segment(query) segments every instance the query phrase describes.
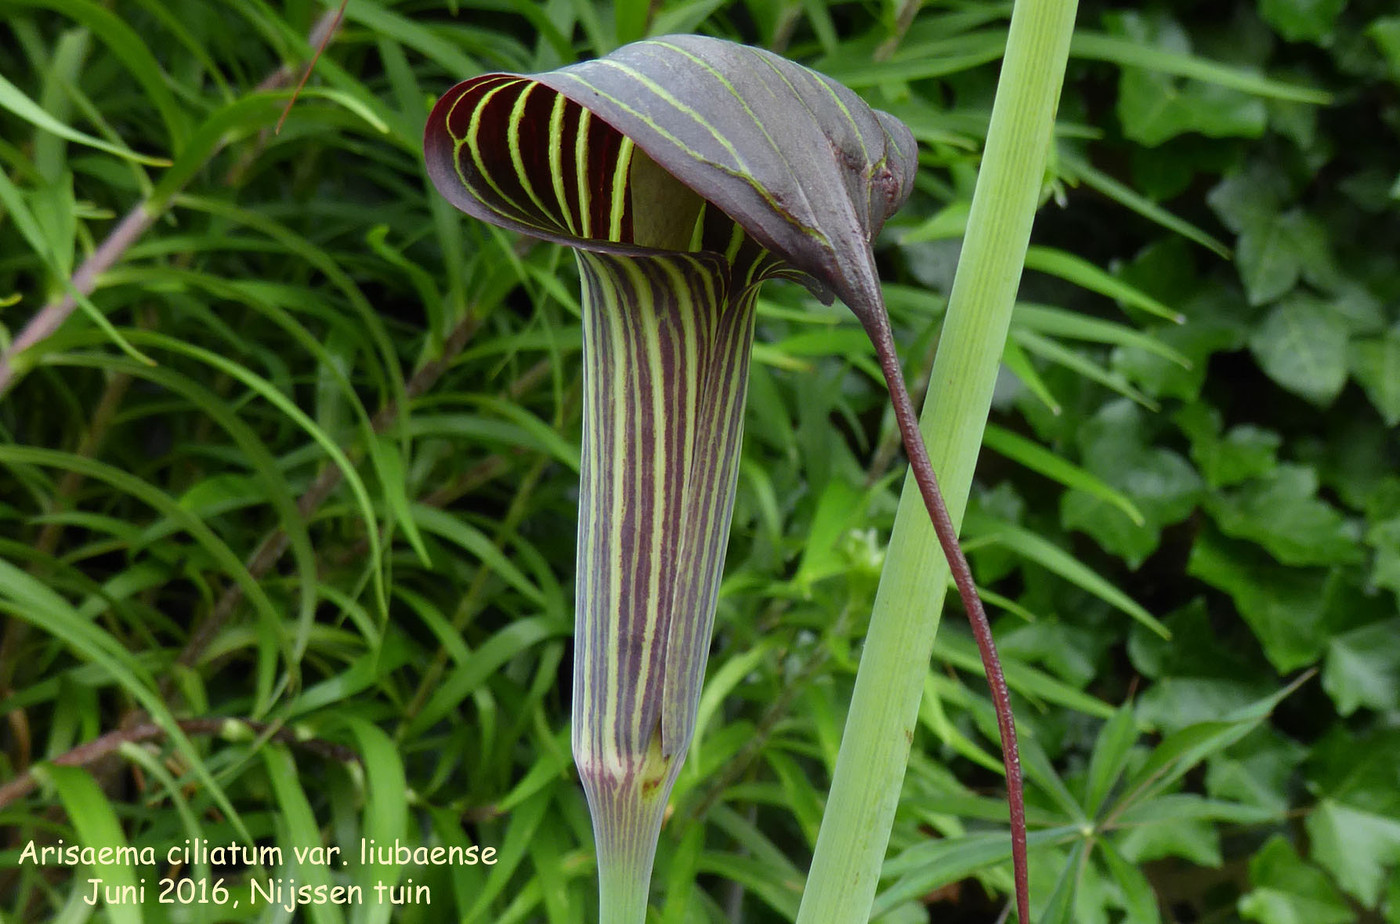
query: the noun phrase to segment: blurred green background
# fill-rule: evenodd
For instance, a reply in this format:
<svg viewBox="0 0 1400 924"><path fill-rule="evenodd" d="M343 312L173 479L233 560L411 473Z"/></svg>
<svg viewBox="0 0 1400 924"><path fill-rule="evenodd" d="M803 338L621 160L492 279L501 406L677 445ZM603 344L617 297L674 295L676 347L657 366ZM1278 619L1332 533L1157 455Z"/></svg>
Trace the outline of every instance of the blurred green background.
<svg viewBox="0 0 1400 924"><path fill-rule="evenodd" d="M9 345L133 209L145 218L64 325L11 367L0 409L0 913L11 921L275 921L288 915L248 901L250 879L368 887L365 903L299 909L296 921L591 921L596 912L591 830L567 750L579 424L577 275L571 255L466 220L430 191L418 150L429 105L455 81L486 70L543 71L646 35L694 30L765 46L825 72L908 122L922 146L917 190L877 247L907 376L916 383L931 365L986 126L1011 4L980 2L356 0L279 135L270 132L329 9L310 0L0 0L0 344ZM1400 922L1400 14L1382 0L1188 0L1119 4L1082 2L1050 168L963 541L989 603L1023 733L1037 915L1076 922ZM698 738L661 837L652 913L666 923L791 920L818 826L903 467L869 342L846 310L772 283L761 306L738 502ZM1010 883L995 728L972 641L956 613L943 624L874 920L990 923L1005 909ZM158 864L102 871L107 886L146 884L145 901L89 908L89 870L24 861L25 846L151 846ZM476 844L497 851L494 865L363 867L355 855L361 838L419 846ZM282 867L168 863L165 851L194 837L283 847ZM379 905L372 886L428 888L432 905ZM350 864L298 863L290 848L340 844Z"/></svg>

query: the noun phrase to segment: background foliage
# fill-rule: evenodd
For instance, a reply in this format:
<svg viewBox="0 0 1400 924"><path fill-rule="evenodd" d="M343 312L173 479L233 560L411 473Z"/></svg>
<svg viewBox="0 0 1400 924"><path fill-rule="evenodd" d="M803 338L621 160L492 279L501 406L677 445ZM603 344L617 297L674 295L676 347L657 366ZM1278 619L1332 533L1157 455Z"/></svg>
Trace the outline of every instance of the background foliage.
<svg viewBox="0 0 1400 924"><path fill-rule="evenodd" d="M19 920L272 920L263 910L157 904L90 910L77 899L85 872L17 865L25 842L172 845L191 837L279 844L480 844L500 851L495 866L268 871L306 881L427 883L435 904L395 911L396 920L586 921L594 913L591 834L568 756L567 708L578 427L577 286L572 259L461 218L429 191L418 150L427 105L455 80L488 69L540 71L643 35L647 2L351 2L346 22L280 135L269 133L323 6L316 3L0 0L0 322L13 338L132 207L158 215L57 334L29 353L0 405L0 711L4 712L1 905ZM1084 1L1047 186L964 541L988 596L1023 728L1038 914L1080 922L1400 921L1400 225L1400 18L1381 0L1175 0L1124 7ZM865 336L846 312L773 284L762 307L738 505L699 737L663 835L653 904L661 921L789 919L796 909L896 499L897 439ZM912 378L930 364L988 114L1009 4L688 1L657 3L651 32L701 31L767 45L827 72L910 122L923 147L918 192L881 240L887 294ZM890 921L994 921L1010 883L994 728L971 641L953 618L941 634L875 918ZM193 876L241 888L253 870L161 867L106 876ZM387 920L390 907L312 908L311 921ZM80 770L45 763L99 738L108 754Z"/></svg>

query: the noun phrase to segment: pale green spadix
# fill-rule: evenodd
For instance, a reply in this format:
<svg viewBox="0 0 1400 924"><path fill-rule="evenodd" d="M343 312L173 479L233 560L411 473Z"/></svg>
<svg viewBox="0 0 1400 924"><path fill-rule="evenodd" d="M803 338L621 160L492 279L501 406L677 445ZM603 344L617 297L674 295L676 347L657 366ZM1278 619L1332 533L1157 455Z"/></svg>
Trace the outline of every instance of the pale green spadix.
<svg viewBox="0 0 1400 924"><path fill-rule="evenodd" d="M572 749L593 815L601 884L602 921L631 924L644 920L651 868L665 805L693 735L734 499L758 286L775 275L798 279L826 300L841 296L875 339L892 388L904 393L871 252L871 240L911 192L917 152L908 128L829 79L763 50L695 36L673 36L627 46L604 58L534 76L488 74L458 84L437 103L424 134L428 173L441 193L460 209L490 223L574 247L582 279L584 391Z"/></svg>

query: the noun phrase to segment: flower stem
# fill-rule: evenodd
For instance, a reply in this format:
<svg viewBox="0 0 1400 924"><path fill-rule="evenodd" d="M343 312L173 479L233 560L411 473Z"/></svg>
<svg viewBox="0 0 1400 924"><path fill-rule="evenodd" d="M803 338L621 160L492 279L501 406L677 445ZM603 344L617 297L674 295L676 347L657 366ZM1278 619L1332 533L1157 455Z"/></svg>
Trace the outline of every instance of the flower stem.
<svg viewBox="0 0 1400 924"><path fill-rule="evenodd" d="M910 474L914 478L968 617L979 651L995 708L1006 774L1016 902L1021 921L1029 921L1029 894L1024 795L1015 725L1007 687L988 619L974 583L969 564L957 540L957 530L952 521L919 430L915 413L896 354L892 332L885 314L875 315L870 335L875 345L894 408L899 429L910 460Z"/></svg>
<svg viewBox="0 0 1400 924"><path fill-rule="evenodd" d="M964 511L1046 166L1076 8L1076 0L1018 0L1014 7L1003 68L958 269L921 424L932 466L944 488L950 523L956 528ZM950 571L912 473L906 479L809 877L797 924L852 924L868 920L889 840L917 719L918 707Z"/></svg>

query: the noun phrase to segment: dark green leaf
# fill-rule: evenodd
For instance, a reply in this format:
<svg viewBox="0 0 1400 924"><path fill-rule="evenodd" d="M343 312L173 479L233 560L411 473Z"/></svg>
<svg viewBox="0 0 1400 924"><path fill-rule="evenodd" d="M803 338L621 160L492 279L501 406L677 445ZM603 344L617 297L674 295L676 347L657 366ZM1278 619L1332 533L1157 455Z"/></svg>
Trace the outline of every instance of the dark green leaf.
<svg viewBox="0 0 1400 924"><path fill-rule="evenodd" d="M1266 110L1263 102L1236 91L1212 85L1184 85L1170 77L1137 70L1126 70L1121 78L1118 111L1126 137L1150 147L1159 145L1181 134L1195 131L1210 137L1257 137L1263 133L1266 122Z"/></svg>
<svg viewBox="0 0 1400 924"><path fill-rule="evenodd" d="M1213 137L1256 137L1264 131L1267 110L1261 100L1221 84L1184 81L1166 72L1129 67L1124 69L1120 77L1117 111L1126 136L1147 146L1155 146L1183 133L1196 132ZM1190 43L1183 29L1175 21L1160 15L1153 17L1135 12L1110 14L1106 19L1110 28L1159 54L1189 57Z"/></svg>
<svg viewBox="0 0 1400 924"><path fill-rule="evenodd" d="M1375 19L1365 32L1379 48L1387 63L1393 80L1400 82L1400 16L1388 16Z"/></svg>
<svg viewBox="0 0 1400 924"><path fill-rule="evenodd" d="M1250 540L1262 546L1283 564L1300 566L1355 563L1361 559L1362 552L1355 524L1348 522L1334 507L1317 497L1318 479L1313 469L1298 465L1279 465L1262 478L1254 480L1232 492L1214 496L1206 505L1221 531L1233 538Z"/></svg>
<svg viewBox="0 0 1400 924"><path fill-rule="evenodd" d="M1347 0L1260 0L1259 12L1263 19L1276 29L1283 37L1291 41L1321 40L1331 32L1339 16L1346 5Z"/></svg>
<svg viewBox="0 0 1400 924"><path fill-rule="evenodd" d="M1400 617L1365 626L1337 636L1330 640L1323 672L1323 685L1336 704L1339 715L1348 716L1361 706L1382 711L1400 708Z"/></svg>
<svg viewBox="0 0 1400 924"><path fill-rule="evenodd" d="M1345 321L1325 302L1310 296L1297 296L1273 309L1251 336L1249 344L1264 371L1278 384L1321 407L1328 407L1340 392L1347 379L1347 352L1348 330Z"/></svg>
<svg viewBox="0 0 1400 924"><path fill-rule="evenodd" d="M1256 888L1239 900L1239 911L1243 917L1266 924L1341 924L1354 920L1352 911L1324 873L1301 860L1286 840L1276 834L1252 859L1249 867L1250 879Z"/></svg>
<svg viewBox="0 0 1400 924"><path fill-rule="evenodd" d="M1196 319L1182 326L1172 325L1153 329L1152 334L1160 343L1186 357L1190 365L1185 367L1136 346L1121 347L1113 352L1113 368L1141 386L1148 394L1158 398L1177 398L1191 402L1197 398L1206 379L1209 359L1214 353L1235 349L1243 342L1244 333L1240 326L1227 319Z"/></svg>
<svg viewBox="0 0 1400 924"><path fill-rule="evenodd" d="M1324 620L1323 577L1315 573L1282 566L1263 554L1240 544L1216 537L1211 531L1201 533L1192 551L1188 567L1190 574L1230 594L1242 616L1258 638L1266 656L1279 672L1286 672L1314 662L1323 652L1327 636Z"/></svg>
<svg viewBox="0 0 1400 924"><path fill-rule="evenodd" d="M1314 745L1307 764L1309 789L1321 795L1364 811L1389 817L1400 817L1400 729L1375 727L1355 732L1339 723L1331 727Z"/></svg>
<svg viewBox="0 0 1400 924"><path fill-rule="evenodd" d="M1355 897L1368 908L1374 908L1381 894L1386 869L1395 867L1400 861L1400 819L1358 809L1330 799L1324 799L1307 818L1306 827L1312 843L1313 855L1319 864L1331 872L1342 889Z"/></svg>
<svg viewBox="0 0 1400 924"><path fill-rule="evenodd" d="M1263 227L1275 220L1292 194L1288 180L1272 162L1252 161L1244 170L1231 173L1213 187L1207 197L1207 202L1224 224L1237 234L1244 234L1250 229Z"/></svg>
<svg viewBox="0 0 1400 924"><path fill-rule="evenodd" d="M1171 641L1136 630L1129 639L1128 651L1135 669L1150 677L1164 680L1172 677L1185 678L1227 678L1236 685L1250 674L1250 661L1232 646L1218 644L1220 631L1212 622L1204 598L1197 596L1185 605L1168 613L1162 620L1172 632ZM1247 700L1256 699L1266 691L1256 690Z"/></svg>
<svg viewBox="0 0 1400 924"><path fill-rule="evenodd" d="M1392 518L1377 523L1367 532L1366 540L1374 549L1374 558L1371 574L1371 581L1377 586L1387 588L1400 596L1400 514Z"/></svg>
<svg viewBox="0 0 1400 924"><path fill-rule="evenodd" d="M1237 246L1237 260L1241 277L1251 304L1259 305L1271 302L1292 290L1301 276L1320 288L1333 289L1337 283L1337 271L1330 258L1330 241L1325 226L1295 208L1278 216L1261 211L1251 213L1240 235Z"/></svg>
<svg viewBox="0 0 1400 924"><path fill-rule="evenodd" d="M1211 757L1206 776L1206 787L1211 796L1257 807L1275 817L1282 815L1288 808L1293 795L1292 786L1298 766L1308 753L1308 749L1293 739L1270 729L1261 729L1244 739L1227 753Z"/></svg>
<svg viewBox="0 0 1400 924"><path fill-rule="evenodd" d="M1148 728L1170 733L1197 723L1205 722L1243 707L1257 699L1267 688L1257 681L1187 675L1163 677L1142 694L1137 711L1139 721ZM1197 653L1201 649L1186 649Z"/></svg>
<svg viewBox="0 0 1400 924"><path fill-rule="evenodd" d="M1146 426L1142 412L1130 402L1120 400L1109 404L1083 426L1079 435L1084 468L1130 499L1145 518L1143 523L1136 524L1125 514L1100 498L1076 490L1064 493L1061 503L1061 523L1068 529L1080 529L1094 537L1107 550L1123 556L1134 568L1157 548L1163 528L1188 516L1196 505L1201 483L1193 468L1179 455L1167 449L1149 448L1146 441Z"/></svg>
<svg viewBox="0 0 1400 924"><path fill-rule="evenodd" d="M1191 454L1209 488L1227 487L1265 475L1276 465L1276 453L1283 440L1278 433L1250 424L1242 424L1232 428L1222 436L1220 432L1221 423L1219 413L1207 405L1195 404L1184 408L1175 415L1175 419L1191 440Z"/></svg>
<svg viewBox="0 0 1400 924"><path fill-rule="evenodd" d="M1392 328L1382 336L1351 342L1350 369L1352 374L1361 385L1386 424L1393 427L1400 423L1400 328Z"/></svg>

